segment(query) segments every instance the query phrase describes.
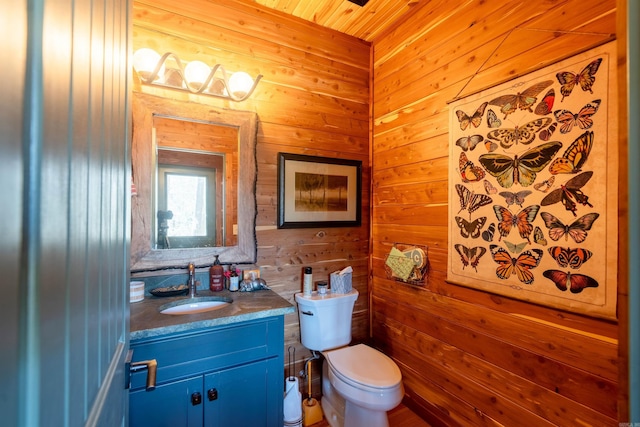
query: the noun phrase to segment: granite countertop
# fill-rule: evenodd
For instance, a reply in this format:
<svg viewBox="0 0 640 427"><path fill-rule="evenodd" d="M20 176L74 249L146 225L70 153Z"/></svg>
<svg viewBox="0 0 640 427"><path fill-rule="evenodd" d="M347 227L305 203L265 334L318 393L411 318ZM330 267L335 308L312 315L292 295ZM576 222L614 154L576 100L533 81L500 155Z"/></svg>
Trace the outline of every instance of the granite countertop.
<svg viewBox="0 0 640 427"><path fill-rule="evenodd" d="M197 297L205 297L209 296L225 298L229 298L234 301L227 306L206 312L180 315L173 315L161 314L158 309L161 305L189 298L187 296L165 297L146 296L144 300L130 304L130 341L213 327L273 316L283 315L295 312L295 308L290 302L271 290L262 290L251 292L231 292L227 290L219 292L212 292L199 289Z"/></svg>

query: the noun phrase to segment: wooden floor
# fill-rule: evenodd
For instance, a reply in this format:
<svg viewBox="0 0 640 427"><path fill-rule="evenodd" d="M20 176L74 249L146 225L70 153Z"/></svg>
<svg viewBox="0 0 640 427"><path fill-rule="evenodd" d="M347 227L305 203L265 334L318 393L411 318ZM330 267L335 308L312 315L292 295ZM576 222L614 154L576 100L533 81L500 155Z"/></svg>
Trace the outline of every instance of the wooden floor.
<svg viewBox="0 0 640 427"><path fill-rule="evenodd" d="M428 423L422 419L408 408L402 404L401 404L388 413L389 423L389 427L431 427ZM324 418L323 420L308 427L329 427L328 423Z"/></svg>

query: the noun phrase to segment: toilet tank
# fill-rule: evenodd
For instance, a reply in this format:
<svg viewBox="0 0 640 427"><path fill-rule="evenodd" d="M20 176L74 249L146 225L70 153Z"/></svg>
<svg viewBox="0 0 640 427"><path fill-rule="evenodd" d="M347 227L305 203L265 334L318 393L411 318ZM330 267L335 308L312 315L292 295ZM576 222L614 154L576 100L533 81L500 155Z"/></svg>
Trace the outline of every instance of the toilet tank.
<svg viewBox="0 0 640 427"><path fill-rule="evenodd" d="M300 323L301 339L303 345L310 350L323 351L348 345L351 340L351 328L353 307L358 297L358 291L354 289L350 292L345 294L334 294L330 292L323 295L313 292L311 296L305 296L301 293L294 294L297 303Z"/></svg>

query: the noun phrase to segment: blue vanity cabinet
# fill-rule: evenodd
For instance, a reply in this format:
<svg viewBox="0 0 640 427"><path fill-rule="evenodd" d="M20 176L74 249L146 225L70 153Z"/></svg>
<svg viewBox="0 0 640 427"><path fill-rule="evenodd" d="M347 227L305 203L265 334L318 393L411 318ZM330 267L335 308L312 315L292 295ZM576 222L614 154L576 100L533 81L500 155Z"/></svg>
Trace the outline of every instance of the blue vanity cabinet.
<svg viewBox="0 0 640 427"><path fill-rule="evenodd" d="M202 375L196 377L170 382L157 386L155 390L147 392L144 388L130 391L129 425L133 427L138 426L174 426L197 427L203 426L203 410L202 405L192 405L190 397L196 393L202 394Z"/></svg>
<svg viewBox="0 0 640 427"><path fill-rule="evenodd" d="M204 426L279 426L284 425L274 420L281 420L281 415L283 395L282 389L275 390L273 386L277 376L283 377L283 367L277 365L277 359L268 359L210 374L205 376L204 380L205 384L206 406L204 420ZM216 393L217 399L209 401L208 398L211 393Z"/></svg>
<svg viewBox="0 0 640 427"><path fill-rule="evenodd" d="M133 361L156 359L158 365L155 390L146 391L146 372L136 372L132 374L130 395L129 419L131 427L192 426L210 426L221 427L252 426L278 427L283 425L284 357L284 316L276 316L196 331L187 331L155 338L132 340Z"/></svg>

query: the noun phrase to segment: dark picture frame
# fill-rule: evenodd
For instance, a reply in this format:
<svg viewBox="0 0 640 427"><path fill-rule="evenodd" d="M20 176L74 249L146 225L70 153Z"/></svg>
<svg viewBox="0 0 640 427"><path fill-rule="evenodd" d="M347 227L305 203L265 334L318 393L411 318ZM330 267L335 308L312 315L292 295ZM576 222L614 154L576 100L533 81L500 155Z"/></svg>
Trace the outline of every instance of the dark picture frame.
<svg viewBox="0 0 640 427"><path fill-rule="evenodd" d="M278 215L277 228L349 227L361 225L362 162L358 160L341 159L285 153L278 153Z"/></svg>

